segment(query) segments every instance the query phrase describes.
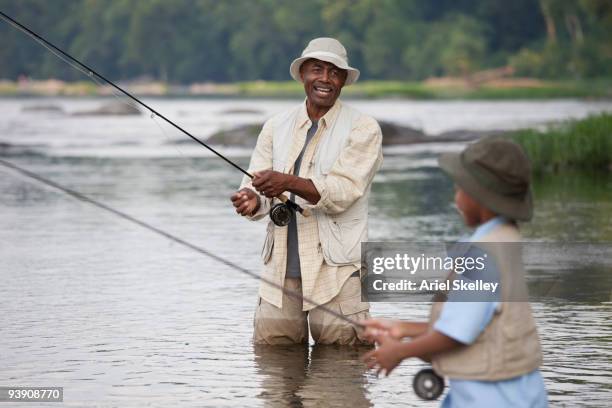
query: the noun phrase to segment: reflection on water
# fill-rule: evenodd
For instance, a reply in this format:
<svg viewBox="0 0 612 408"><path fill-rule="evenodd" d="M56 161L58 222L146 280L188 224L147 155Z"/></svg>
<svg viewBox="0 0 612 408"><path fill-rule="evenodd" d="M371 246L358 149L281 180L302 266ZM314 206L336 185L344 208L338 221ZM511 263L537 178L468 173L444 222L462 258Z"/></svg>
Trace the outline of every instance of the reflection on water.
<svg viewBox="0 0 612 408"><path fill-rule="evenodd" d="M574 172L555 175L546 175L535 179L534 188L536 204L536 217L533 223L525 225L525 235L540 240L574 241L591 242L612 242L612 176L600 173L580 173Z"/></svg>
<svg viewBox="0 0 612 408"><path fill-rule="evenodd" d="M262 392L258 395L266 407L310 407L323 405L333 407L369 407L373 405L367 396L366 368L358 359L369 349L364 347L354 347L322 345L307 346L303 345L276 347L257 345L254 349L255 361L257 372L261 377Z"/></svg>
<svg viewBox="0 0 612 408"><path fill-rule="evenodd" d="M250 336L258 282L98 210L0 168L0 385L64 385L64 406L334 406L388 406L433 407L439 403L419 401L411 389L412 377L424 364L415 360L406 361L387 379L366 372L357 358L363 350L329 346L317 346L273 349L253 348ZM61 144L88 144L82 131L92 125L85 119L54 126L16 112L2 125L2 139L18 133L14 144L31 136L19 133L22 125L33 138L56 147L40 148L37 154L7 153L2 157L122 210L251 269L257 271L264 224L246 222L235 215L228 199L241 177L220 160L206 157L160 156L142 157L61 155ZM577 304L548 302L533 305L544 348L543 374L554 405L605 406L612 390L610 303ZM436 167L436 154L442 149L456 149L460 146L432 146L386 154L384 166L373 185L370 213L371 240L454 240L465 231L451 204L453 185ZM522 226L526 239L544 241L612 242L612 181L590 175L562 175L535 182L536 214L533 222ZM373 316L425 320L428 304L373 304ZM589 291L595 281L575 274L561 281L563 290ZM129 132L148 132L133 122ZM243 154L235 158L246 167L249 158ZM604 280L610 271L592 271ZM101 127L91 131L105 133Z"/></svg>

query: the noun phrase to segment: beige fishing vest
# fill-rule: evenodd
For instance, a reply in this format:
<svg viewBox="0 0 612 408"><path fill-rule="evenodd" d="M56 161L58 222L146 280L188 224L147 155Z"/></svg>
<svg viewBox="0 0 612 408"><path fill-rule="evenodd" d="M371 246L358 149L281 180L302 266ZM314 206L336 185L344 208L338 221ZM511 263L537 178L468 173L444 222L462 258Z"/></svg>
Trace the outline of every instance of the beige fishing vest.
<svg viewBox="0 0 612 408"><path fill-rule="evenodd" d="M458 349L439 354L432 358L433 368L438 374L456 379L495 381L507 379L528 373L536 369L541 365L542 357L536 326L529 303L525 301L506 302L511 290L513 299L520 297L526 299L527 290L521 252L519 245L487 245L487 242L520 242L520 236L517 228L509 223L496 228L474 244L484 249L489 257L493 256L500 271L502 294L502 301L499 308L488 325L473 344L462 346ZM435 302L432 307L429 324L433 325L440 315L444 302Z"/></svg>
<svg viewBox="0 0 612 408"><path fill-rule="evenodd" d="M367 241L367 225L368 203L370 188L369 186L363 195L358 199L345 211L339 214L328 215L319 209L314 209L312 216L316 217L323 256L327 264L333 266L340 266L360 263L361 241ZM314 173L317 177L326 176L330 171L343 149L348 143L350 133L356 121L363 114L342 104L333 124L322 134L314 156ZM302 107L298 107L282 114L275 118L276 125L273 137L273 170L286 173L291 169L293 163L288 163L288 157L293 141L293 136L299 111Z"/></svg>

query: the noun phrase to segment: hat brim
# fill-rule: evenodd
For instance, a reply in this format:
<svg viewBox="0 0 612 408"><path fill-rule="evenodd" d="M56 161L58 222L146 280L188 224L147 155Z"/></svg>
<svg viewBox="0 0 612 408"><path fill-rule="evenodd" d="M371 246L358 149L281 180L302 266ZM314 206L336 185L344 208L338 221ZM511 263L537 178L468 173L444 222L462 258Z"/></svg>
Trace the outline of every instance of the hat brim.
<svg viewBox="0 0 612 408"><path fill-rule="evenodd" d="M318 51L307 54L296 59L290 64L290 73L293 79L299 82L302 82L300 75L300 68L303 63L304 62L309 59L316 59L331 63L341 69L347 70L347 77L344 85L347 86L353 84L358 80L360 73L358 69L351 67L344 61L336 56L335 54L323 51Z"/></svg>
<svg viewBox="0 0 612 408"><path fill-rule="evenodd" d="M533 212L533 199L531 189L521 198L517 198L500 194L485 188L466 170L461 161L461 155L458 153L444 153L438 158L438 162L441 169L451 177L455 183L465 191L472 198L480 204L496 213L518 221L528 221L532 218Z"/></svg>

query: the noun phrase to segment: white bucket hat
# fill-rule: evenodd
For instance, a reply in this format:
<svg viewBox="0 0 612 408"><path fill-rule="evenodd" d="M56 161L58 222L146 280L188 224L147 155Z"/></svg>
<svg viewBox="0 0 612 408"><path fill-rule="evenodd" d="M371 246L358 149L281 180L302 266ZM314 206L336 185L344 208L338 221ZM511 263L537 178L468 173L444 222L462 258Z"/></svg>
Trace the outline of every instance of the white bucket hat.
<svg viewBox="0 0 612 408"><path fill-rule="evenodd" d="M349 85L357 81L360 74L359 70L348 65L348 59L346 49L337 39L323 37L311 40L308 45L304 50L299 58L295 59L290 66L290 75L297 81L302 83L299 70L303 62L312 58L328 62L333 64L339 68L348 70L345 85Z"/></svg>

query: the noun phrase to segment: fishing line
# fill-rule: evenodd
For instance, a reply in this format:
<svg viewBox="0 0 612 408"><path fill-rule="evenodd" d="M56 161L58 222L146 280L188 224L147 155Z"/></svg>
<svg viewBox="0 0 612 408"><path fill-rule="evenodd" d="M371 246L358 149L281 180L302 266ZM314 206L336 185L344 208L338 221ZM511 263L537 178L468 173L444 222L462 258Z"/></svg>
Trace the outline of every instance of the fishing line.
<svg viewBox="0 0 612 408"><path fill-rule="evenodd" d="M97 85L101 88L107 87L107 85L96 77L91 71L86 71L81 67L75 64L57 52L52 48L32 35L27 32L25 33L38 43L48 50L59 59L85 75ZM157 119L155 113L149 110L149 117L157 126L167 140L168 144L172 145L177 152L183 157L187 157L183 152L172 140L172 139L161 125ZM133 108L139 110L138 105L124 95L120 93L114 88L110 88L111 95L120 103ZM14 27L19 28L19 27L10 22Z"/></svg>
<svg viewBox="0 0 612 408"><path fill-rule="evenodd" d="M165 121L189 137L194 141L204 147L242 173L253 180L254 176L237 164L181 127L122 88L96 71L64 51L27 27L0 11L0 17L14 27L23 32L64 61L93 79L97 77L121 93L142 106L151 112L152 117L157 116ZM273 222L279 226L286 226L290 221L292 212L296 211L305 216L310 216L310 211L300 206L283 194L276 197L282 202L272 207L269 214Z"/></svg>
<svg viewBox="0 0 612 408"><path fill-rule="evenodd" d="M168 134L161 124L156 118L154 114L152 113L150 117L160 130L166 139L168 144L172 146L180 155L186 159L188 158L179 147L172 139Z"/></svg>
<svg viewBox="0 0 612 408"><path fill-rule="evenodd" d="M263 277L258 274L236 264L207 250L145 222L112 207L76 191L63 186L38 174L25 169L6 160L0 159L0 165L10 169L20 174L66 194L81 201L85 202L148 230L164 237L174 242L208 257L222 264L265 283L279 290L283 293L295 299L300 300L361 329L366 328L363 324L342 314L326 306L322 305L295 291L287 289L273 281Z"/></svg>
<svg viewBox="0 0 612 408"><path fill-rule="evenodd" d="M86 70L81 66L74 63L69 59L65 57L43 41L35 36L35 33L26 30L21 28L18 22L13 20L0 11L0 16L11 25L24 33L46 49L59 59L78 71L80 72L91 80L102 89L108 85L97 78L92 71ZM138 105L124 95L120 93L114 88L110 88L111 95L120 103L139 110ZM155 119L155 114L150 110L150 117L160 129L168 141L172 141L165 131ZM181 151L175 146L178 152L183 156L183 152ZM10 18L8 20L4 19L4 17Z"/></svg>
<svg viewBox="0 0 612 408"><path fill-rule="evenodd" d="M36 37L30 32L21 30L21 28L16 22L8 21L9 24L20 30L49 51L59 59L83 74L101 88L107 87L107 84L96 77L92 71L86 70L82 67L74 63ZM110 88L111 95L120 103L139 110L138 105L128 98L123 94L118 92L115 88ZM156 119L156 114L149 110L150 115L149 116L157 126L168 141L171 142L171 139L161 125ZM182 151L174 144L175 149L182 155L186 157ZM1 11L0 14L4 14Z"/></svg>

